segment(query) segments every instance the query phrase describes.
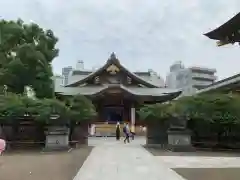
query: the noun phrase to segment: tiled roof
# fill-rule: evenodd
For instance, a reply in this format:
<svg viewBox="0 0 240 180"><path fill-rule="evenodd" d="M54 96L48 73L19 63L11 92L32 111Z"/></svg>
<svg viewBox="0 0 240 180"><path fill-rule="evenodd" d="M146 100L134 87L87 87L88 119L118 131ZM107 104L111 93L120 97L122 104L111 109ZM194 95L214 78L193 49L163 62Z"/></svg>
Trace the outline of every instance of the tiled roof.
<svg viewBox="0 0 240 180"><path fill-rule="evenodd" d="M157 86L162 87L164 86L164 81L160 78L158 79L153 76L151 76L150 72L146 71L147 72L132 72L135 74L145 81L149 82ZM71 75L70 76L69 80L69 84L71 84L78 81L83 79L87 77L87 76L93 72L80 70L73 70Z"/></svg>
<svg viewBox="0 0 240 180"><path fill-rule="evenodd" d="M78 80L74 82L72 82L69 84L65 86L70 87L75 87L80 85L81 84L85 83L87 80L92 78L98 74L99 74L107 68L112 64L116 65L118 67L127 73L130 77L135 79L142 83L143 84L149 87L158 87L160 86L156 85L153 83L145 80L139 76L133 73L123 66L122 65L116 57L114 53L112 53L106 64L102 66L102 67L95 71L87 75L86 76L85 78Z"/></svg>
<svg viewBox="0 0 240 180"><path fill-rule="evenodd" d="M228 36L233 36L233 33L239 33L240 27L240 13L238 13L232 18L217 28L212 31L209 32L205 34L203 34L211 39L220 40L225 40L226 37L233 38ZM240 36L236 34L235 34L237 39L234 38L231 40L240 41Z"/></svg>
<svg viewBox="0 0 240 180"><path fill-rule="evenodd" d="M111 86L105 85L107 86L92 86L74 87L64 87L62 86L55 89L55 92L58 93L65 95L79 95L77 94L86 95L94 95L105 91L106 90L113 88L118 88L124 91L137 96L157 96L155 97L161 96L165 96L171 94L176 94L180 95L181 91L180 90L176 90L165 88L154 88L136 87L128 87L121 85L113 85L115 86L109 85Z"/></svg>
<svg viewBox="0 0 240 180"><path fill-rule="evenodd" d="M199 90L198 93L208 92L209 91L217 89L224 87L226 87L232 84L234 84L240 82L240 74L236 74L236 75L223 79L212 84L208 86L203 89Z"/></svg>

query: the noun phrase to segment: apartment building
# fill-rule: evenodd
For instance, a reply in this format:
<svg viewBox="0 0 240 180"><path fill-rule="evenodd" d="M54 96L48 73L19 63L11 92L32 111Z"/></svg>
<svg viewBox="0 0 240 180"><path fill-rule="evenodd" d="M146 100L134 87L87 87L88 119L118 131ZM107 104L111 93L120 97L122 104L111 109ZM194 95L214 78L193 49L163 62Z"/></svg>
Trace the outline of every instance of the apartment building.
<svg viewBox="0 0 240 180"><path fill-rule="evenodd" d="M216 72L216 69L201 67L197 66L185 68L181 61L179 61L170 66L170 71L166 78L166 86L170 88L177 88L182 90L183 91L182 96L186 96L194 94L199 90L204 88L210 85L216 81L217 77L215 76Z"/></svg>

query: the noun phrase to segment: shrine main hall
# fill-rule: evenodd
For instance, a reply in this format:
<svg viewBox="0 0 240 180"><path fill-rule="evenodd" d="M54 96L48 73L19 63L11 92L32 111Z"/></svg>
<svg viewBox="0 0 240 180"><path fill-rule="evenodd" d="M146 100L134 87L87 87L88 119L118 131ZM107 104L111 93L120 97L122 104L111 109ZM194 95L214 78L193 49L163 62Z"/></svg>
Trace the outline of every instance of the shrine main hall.
<svg viewBox="0 0 240 180"><path fill-rule="evenodd" d="M97 112L97 116L94 122L106 122L110 124L118 122L128 122L132 125L139 124L139 119L136 110L144 104L163 103L171 100L177 97L181 94L180 90L166 88L164 85L160 85L151 80L149 71L143 72L132 72L121 64L113 52L108 60L99 68L93 71L72 70L70 74L72 80L67 85L63 86L55 78L55 93L65 96L83 95L89 98L95 106Z"/></svg>

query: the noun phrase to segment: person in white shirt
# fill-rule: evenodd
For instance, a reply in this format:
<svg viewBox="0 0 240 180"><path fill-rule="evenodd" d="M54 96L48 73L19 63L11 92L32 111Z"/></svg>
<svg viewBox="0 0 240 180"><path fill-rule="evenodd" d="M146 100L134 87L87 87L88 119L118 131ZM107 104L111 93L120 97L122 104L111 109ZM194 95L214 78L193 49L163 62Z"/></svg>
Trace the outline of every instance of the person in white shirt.
<svg viewBox="0 0 240 180"><path fill-rule="evenodd" d="M125 135L124 143L126 143L126 140L129 144L130 142L129 138L130 134L130 131L128 123L126 123L125 125L124 123L123 132Z"/></svg>

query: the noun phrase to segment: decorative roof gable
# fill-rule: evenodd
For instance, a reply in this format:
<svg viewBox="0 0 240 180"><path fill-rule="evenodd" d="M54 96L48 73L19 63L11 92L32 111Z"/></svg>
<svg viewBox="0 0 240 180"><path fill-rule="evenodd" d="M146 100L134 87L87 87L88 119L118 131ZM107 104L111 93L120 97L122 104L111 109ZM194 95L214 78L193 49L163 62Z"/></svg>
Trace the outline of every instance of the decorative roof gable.
<svg viewBox="0 0 240 180"><path fill-rule="evenodd" d="M133 73L126 68L122 65L121 64L114 53L112 53L110 57L106 63L102 67L95 71L91 73L82 79L79 80L70 84L66 85L66 87L75 87L85 83L89 80L94 78L100 75L104 72L108 72L111 75L117 74L118 72L122 71L127 74L130 78L149 88L155 88L159 86L157 86L149 82L148 82L137 75Z"/></svg>

